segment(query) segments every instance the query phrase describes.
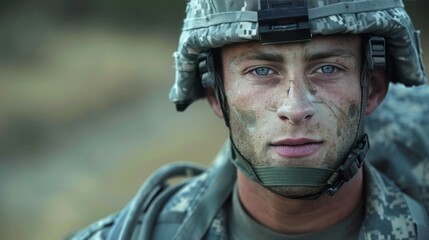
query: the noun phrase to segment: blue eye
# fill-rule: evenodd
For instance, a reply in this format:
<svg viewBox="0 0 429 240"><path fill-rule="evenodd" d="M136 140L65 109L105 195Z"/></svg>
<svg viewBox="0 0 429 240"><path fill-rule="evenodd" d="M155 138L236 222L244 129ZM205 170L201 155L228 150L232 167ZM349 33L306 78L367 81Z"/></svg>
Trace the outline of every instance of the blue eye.
<svg viewBox="0 0 429 240"><path fill-rule="evenodd" d="M321 72L326 74L330 74L334 73L337 69L335 66L329 65L324 65L326 66L321 66L323 67L319 68Z"/></svg>
<svg viewBox="0 0 429 240"><path fill-rule="evenodd" d="M255 68L252 72L256 75L262 76L272 74L273 72L273 70L267 67L257 67L259 68Z"/></svg>

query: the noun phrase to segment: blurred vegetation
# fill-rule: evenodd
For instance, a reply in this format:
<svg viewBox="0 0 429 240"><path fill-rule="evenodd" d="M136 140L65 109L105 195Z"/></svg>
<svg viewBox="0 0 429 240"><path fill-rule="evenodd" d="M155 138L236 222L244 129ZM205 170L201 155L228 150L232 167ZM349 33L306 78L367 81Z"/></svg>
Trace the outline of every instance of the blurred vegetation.
<svg viewBox="0 0 429 240"><path fill-rule="evenodd" d="M121 24L132 25L137 27L141 27L145 25L156 26L165 26L167 23L169 27L181 25L181 21L176 21L183 18L185 0L168 1L168 4L162 4L156 1L118 0L63 0L59 1L49 0L40 0L36 1L22 0L3 0L0 4L0 14L3 16L11 16L15 17L17 13L30 12L42 12L47 15L58 20L76 20L83 21L94 18L106 21L110 24Z"/></svg>
<svg viewBox="0 0 429 240"><path fill-rule="evenodd" d="M184 114L177 113L167 97L170 86L174 79L172 53L175 49L184 14L185 0L169 1L168 5L160 1L102 0L37 0L2 0L0 6L0 188L2 193L0 201L0 239L58 239L68 233L121 208L132 196L146 177L160 165L177 160L190 160L209 164L226 136L222 121L216 119L203 100L197 103ZM425 13L429 2L416 0L405 2L417 27L422 29L423 50L429 51L429 28Z"/></svg>
<svg viewBox="0 0 429 240"><path fill-rule="evenodd" d="M33 1L20 1L2 1L0 8L0 64L0 80L3 85L1 89L0 118L0 156L11 153L22 152L23 148L36 147L49 132L59 124L72 122L77 120L78 115L105 107L127 101L140 94L143 76L149 78L148 73L138 70L131 72L124 65L123 73L109 67L128 57L122 55L136 51L132 59L128 59L120 64L127 65L132 61L139 61L137 54L156 54L157 49L148 47L138 52L140 36L156 36L160 38L160 44L171 44L176 41L184 13L185 1L171 1L167 7L154 1L103 1L99 0L87 1L78 0L56 1L47 0ZM115 39L122 45L121 38L133 41L134 46L115 46ZM154 70L147 64L140 65L147 70ZM100 73L109 70L118 76L106 76L111 73ZM79 45L77 41L85 41L85 45ZM171 67L171 61L162 67ZM86 106L90 102L97 106ZM56 65L49 65L53 60ZM105 97L113 100L99 99ZM103 41L102 37L110 38Z"/></svg>
<svg viewBox="0 0 429 240"><path fill-rule="evenodd" d="M160 141L169 141L169 135L177 126L171 121L176 113L167 99L169 87L173 80L172 55L176 45L185 6L185 1L173 1L167 8L154 1L1 1L0 6L0 186L1 195L0 204L0 239L58 239L109 213L117 210L129 200L145 177L161 164L172 160L171 152L185 145L176 144L167 151L161 151ZM178 117L177 123L185 124ZM190 139L196 138L190 133Z"/></svg>
<svg viewBox="0 0 429 240"><path fill-rule="evenodd" d="M161 4L155 1L136 1L126 0L122 1L114 0L70 0L56 1L50 0L26 1L22 0L18 1L5 0L0 3L0 28L2 28L0 42L0 59L7 62L14 61L19 61L20 64L34 61L44 47L49 44L47 35L52 34L52 30L59 28L63 28L65 24L86 24L91 23L103 26L114 27L124 30L141 31L151 31L166 32L171 31L172 34L177 34L180 29L183 16L185 3L184 0L174 1L170 1L167 5Z"/></svg>

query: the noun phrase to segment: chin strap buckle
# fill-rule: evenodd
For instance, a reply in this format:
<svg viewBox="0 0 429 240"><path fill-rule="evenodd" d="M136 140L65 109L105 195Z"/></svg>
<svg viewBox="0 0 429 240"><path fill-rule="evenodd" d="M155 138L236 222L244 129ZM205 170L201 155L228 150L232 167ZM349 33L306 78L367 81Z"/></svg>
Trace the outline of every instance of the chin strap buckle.
<svg viewBox="0 0 429 240"><path fill-rule="evenodd" d="M347 156L343 163L339 166L337 170L328 181L327 195L333 196L343 184L351 179L358 171L362 165L364 159L370 147L369 142L368 135L364 134L362 138Z"/></svg>

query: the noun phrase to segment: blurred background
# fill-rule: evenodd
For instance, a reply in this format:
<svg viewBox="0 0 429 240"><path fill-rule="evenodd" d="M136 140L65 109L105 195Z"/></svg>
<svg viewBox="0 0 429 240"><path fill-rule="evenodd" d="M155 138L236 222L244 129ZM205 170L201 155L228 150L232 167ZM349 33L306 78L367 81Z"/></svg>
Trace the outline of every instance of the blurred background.
<svg viewBox="0 0 429 240"><path fill-rule="evenodd" d="M149 174L165 163L181 160L193 161L209 165L227 135L222 122L214 116L205 101L200 101L193 105L184 113L178 113L168 99L168 93L174 78L172 54L176 47L186 4L185 0L162 2L158 1L104 0L41 0L37 1L13 0L3 0L0 4L0 239L61 239L66 235L83 227L96 220L121 209L132 197ZM407 7L417 27L421 29L423 49L429 52L429 26L425 12L428 7L429 1L406 1Z"/></svg>

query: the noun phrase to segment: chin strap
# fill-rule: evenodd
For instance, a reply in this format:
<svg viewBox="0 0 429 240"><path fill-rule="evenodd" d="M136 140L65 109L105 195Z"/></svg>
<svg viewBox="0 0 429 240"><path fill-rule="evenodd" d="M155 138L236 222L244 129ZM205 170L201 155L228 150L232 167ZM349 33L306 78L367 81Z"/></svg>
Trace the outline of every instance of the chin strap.
<svg viewBox="0 0 429 240"><path fill-rule="evenodd" d="M242 171L245 175L253 180L258 182L265 187L288 186L313 186L318 187L326 185L327 181L335 171L333 169L321 168L298 167L282 166L253 166L237 149L231 137L231 160L234 165Z"/></svg>
<svg viewBox="0 0 429 240"><path fill-rule="evenodd" d="M268 188L280 186L297 186L320 187L325 189L315 195L299 197L302 199L314 199L321 195L325 190L329 196L333 196L343 184L351 179L358 171L362 165L367 152L370 147L368 137L365 133L362 138L354 147L336 170L325 168L297 167L283 166L252 166L249 162L236 148L231 138L231 159L234 165L242 171L247 176L253 180Z"/></svg>

